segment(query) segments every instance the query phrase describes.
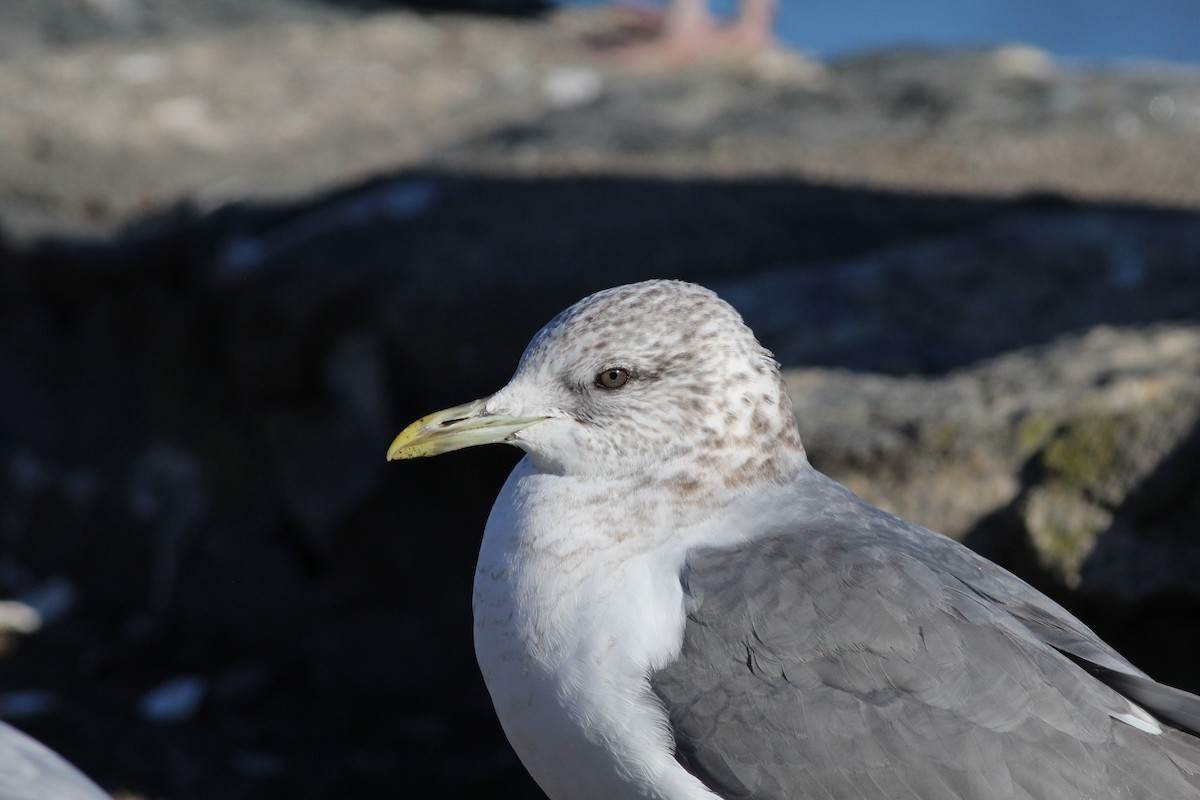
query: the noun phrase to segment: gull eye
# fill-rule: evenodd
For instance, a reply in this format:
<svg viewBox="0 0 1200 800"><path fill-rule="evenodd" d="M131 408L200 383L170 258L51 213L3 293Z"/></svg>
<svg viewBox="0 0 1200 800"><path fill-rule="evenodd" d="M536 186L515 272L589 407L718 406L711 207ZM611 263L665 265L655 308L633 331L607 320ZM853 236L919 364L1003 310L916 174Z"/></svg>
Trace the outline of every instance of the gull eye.
<svg viewBox="0 0 1200 800"><path fill-rule="evenodd" d="M628 370L621 368L609 368L597 374L595 381L596 386L604 389L611 390L619 389L626 384L630 376Z"/></svg>

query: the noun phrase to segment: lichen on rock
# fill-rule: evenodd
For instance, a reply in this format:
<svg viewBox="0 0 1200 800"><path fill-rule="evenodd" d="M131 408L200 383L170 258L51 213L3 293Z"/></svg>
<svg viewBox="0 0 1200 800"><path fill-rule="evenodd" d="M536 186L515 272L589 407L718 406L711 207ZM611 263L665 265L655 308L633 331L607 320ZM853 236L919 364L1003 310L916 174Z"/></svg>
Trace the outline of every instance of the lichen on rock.
<svg viewBox="0 0 1200 800"><path fill-rule="evenodd" d="M1035 552L1038 564L1070 588L1078 588L1081 580L1081 569L1095 545L1097 537L1112 524L1112 513L1063 485L1052 485L1035 488L1025 498L1021 506L1021 515L1028 532L1028 540Z"/></svg>

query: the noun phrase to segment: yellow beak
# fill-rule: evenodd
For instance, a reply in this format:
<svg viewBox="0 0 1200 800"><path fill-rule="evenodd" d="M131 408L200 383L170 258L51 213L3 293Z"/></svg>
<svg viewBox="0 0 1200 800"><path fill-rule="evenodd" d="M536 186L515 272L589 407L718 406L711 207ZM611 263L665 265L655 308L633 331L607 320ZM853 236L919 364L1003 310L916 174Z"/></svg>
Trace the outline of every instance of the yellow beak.
<svg viewBox="0 0 1200 800"><path fill-rule="evenodd" d="M394 440L388 450L387 457L389 461L436 455L473 446L509 441L511 435L547 417L514 417L501 414L487 414L485 408L488 397L425 416L405 428Z"/></svg>

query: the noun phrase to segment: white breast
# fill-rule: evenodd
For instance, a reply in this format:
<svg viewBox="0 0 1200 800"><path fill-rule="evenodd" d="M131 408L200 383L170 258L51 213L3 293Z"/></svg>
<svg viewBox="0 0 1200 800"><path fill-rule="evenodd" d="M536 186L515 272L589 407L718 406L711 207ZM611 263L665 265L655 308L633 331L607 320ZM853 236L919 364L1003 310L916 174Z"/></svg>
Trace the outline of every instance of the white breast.
<svg viewBox="0 0 1200 800"><path fill-rule="evenodd" d="M485 532L474 584L475 646L482 671L504 731L527 769L552 800L623 800L627 799L696 800L716 797L675 761L665 713L650 693L647 675L679 654L684 624L683 599L678 577L684 550L642 534L653 527L654 509L640 504L635 518L628 515L639 500L627 492L606 500L563 477L539 475L527 458L513 472L496 501Z"/></svg>

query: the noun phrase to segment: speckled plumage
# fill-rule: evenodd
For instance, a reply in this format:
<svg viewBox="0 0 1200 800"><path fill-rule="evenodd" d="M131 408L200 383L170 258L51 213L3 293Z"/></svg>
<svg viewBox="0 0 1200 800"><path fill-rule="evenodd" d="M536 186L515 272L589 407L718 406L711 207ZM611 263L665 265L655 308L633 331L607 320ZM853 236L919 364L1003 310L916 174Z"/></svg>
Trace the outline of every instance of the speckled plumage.
<svg viewBox="0 0 1200 800"><path fill-rule="evenodd" d="M656 280L592 295L559 315L531 341L511 382L487 401L483 413L494 418L539 419L506 439L528 452L504 486L488 521L476 574L474 603L476 651L501 722L523 762L552 800L667 800L853 798L944 800L1040 800L1161 797L1200 798L1200 739L1172 727L1200 714L1200 699L1156 685L1061 608L1015 577L950 540L876 510L809 466L777 366L732 308L701 286ZM631 379L619 389L605 389L595 376L609 369L626 370Z"/></svg>
<svg viewBox="0 0 1200 800"><path fill-rule="evenodd" d="M803 455L789 399L773 356L759 344L735 310L702 286L675 281L653 281L601 291L568 308L538 332L522 356L514 381L492 398L497 408L537 386L538 402L581 424L573 443L583 464L576 464L574 472L643 478L652 474L684 493L698 494L707 482L695 480L702 471L734 489L761 480L786 481ZM618 392L597 391L593 381L598 372L613 366L630 370L631 383ZM685 471L670 472L666 467L675 462ZM536 460L540 455L537 447L526 447ZM543 462L544 471L556 469Z"/></svg>

